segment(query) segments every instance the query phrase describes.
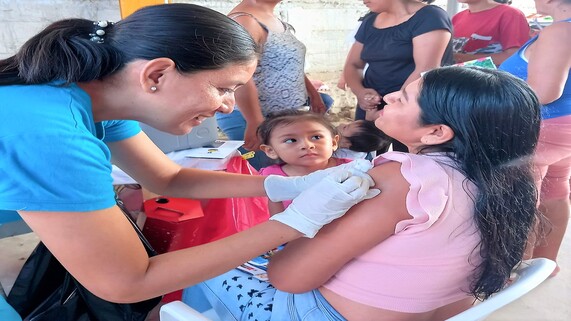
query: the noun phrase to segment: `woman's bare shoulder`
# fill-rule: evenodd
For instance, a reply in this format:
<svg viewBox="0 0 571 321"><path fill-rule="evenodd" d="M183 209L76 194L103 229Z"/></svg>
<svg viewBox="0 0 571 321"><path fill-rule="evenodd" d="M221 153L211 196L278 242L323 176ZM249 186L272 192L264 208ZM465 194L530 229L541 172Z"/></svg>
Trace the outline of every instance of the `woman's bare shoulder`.
<svg viewBox="0 0 571 321"><path fill-rule="evenodd" d="M380 188L383 187L390 187L390 189L399 189L404 187L408 188L409 184L404 177L401 171L401 163L396 161L389 161L384 163L377 165L368 172L375 182L375 186Z"/></svg>

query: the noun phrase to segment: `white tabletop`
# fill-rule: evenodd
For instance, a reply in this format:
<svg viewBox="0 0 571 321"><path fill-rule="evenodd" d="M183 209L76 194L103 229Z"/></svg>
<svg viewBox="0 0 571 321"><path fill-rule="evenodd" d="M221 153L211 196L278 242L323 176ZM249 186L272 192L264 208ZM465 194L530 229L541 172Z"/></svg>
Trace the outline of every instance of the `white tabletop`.
<svg viewBox="0 0 571 321"><path fill-rule="evenodd" d="M181 150L168 153L166 155L176 163L184 167L204 169L207 170L225 170L227 163L231 157L240 155L239 151L235 151L223 159L218 159L196 158L186 157L188 150ZM113 184L117 185L128 184L137 184L137 182L115 165L113 165L112 174L113 180Z"/></svg>

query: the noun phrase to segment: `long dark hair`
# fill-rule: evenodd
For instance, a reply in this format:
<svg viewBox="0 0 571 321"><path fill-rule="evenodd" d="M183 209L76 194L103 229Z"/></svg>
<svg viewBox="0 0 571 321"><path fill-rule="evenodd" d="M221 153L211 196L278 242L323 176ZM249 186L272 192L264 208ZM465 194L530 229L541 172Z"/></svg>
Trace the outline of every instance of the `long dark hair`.
<svg viewBox="0 0 571 321"><path fill-rule="evenodd" d="M128 63L137 59L149 60L161 57L166 57L172 59L181 73L190 73L203 70L219 69L233 63L246 63L254 60L259 52L256 44L247 31L237 23L219 12L195 4L174 4L150 6L140 9L125 19L104 28L105 34L100 42L89 40L98 27L93 21L82 19L65 19L53 23L26 42L14 56L0 61L0 85L19 84L39 84L61 79L64 83L83 82L99 79L112 74L122 68Z"/></svg>
<svg viewBox="0 0 571 321"><path fill-rule="evenodd" d="M470 291L476 298L485 299L502 288L509 277L511 271L522 259L527 239L539 215L536 208L537 192L532 175L531 161L538 139L540 124L540 104L532 89L523 81L505 72L489 69L458 67L446 67L433 70L424 75L418 101L421 108L421 124L443 124L451 127L455 134L453 140L435 149L448 152L459 170L477 187L477 193L474 197L475 210L474 219L481 235L481 242L478 249L483 261L476 268L476 273Z"/></svg>

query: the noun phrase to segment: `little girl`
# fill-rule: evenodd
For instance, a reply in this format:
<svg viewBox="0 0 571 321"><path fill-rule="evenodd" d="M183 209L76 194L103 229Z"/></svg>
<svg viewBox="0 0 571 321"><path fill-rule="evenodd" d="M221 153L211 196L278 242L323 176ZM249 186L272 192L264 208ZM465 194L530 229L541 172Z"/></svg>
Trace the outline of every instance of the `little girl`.
<svg viewBox="0 0 571 321"><path fill-rule="evenodd" d="M268 157L278 162L277 164L262 168L258 171L262 175L300 176L320 170L350 162L350 159L332 157L339 146L339 138L336 127L321 114L296 110L287 110L270 115L261 123L257 130L261 143L260 148ZM276 203L270 201L269 206L270 215L281 212L292 202L285 201Z"/></svg>

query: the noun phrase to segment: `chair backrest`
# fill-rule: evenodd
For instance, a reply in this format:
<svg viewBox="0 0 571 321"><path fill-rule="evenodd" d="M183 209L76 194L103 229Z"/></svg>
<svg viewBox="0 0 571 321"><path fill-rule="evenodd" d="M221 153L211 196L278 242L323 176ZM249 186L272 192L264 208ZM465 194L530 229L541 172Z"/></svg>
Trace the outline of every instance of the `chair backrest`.
<svg viewBox="0 0 571 321"><path fill-rule="evenodd" d="M553 261L545 258L537 258L523 261L520 265L514 272L515 276L511 284L488 299L446 320L447 321L476 321L484 319L495 311L514 301L529 292L543 282L554 270L557 264Z"/></svg>
<svg viewBox="0 0 571 321"><path fill-rule="evenodd" d="M160 309L160 321L211 321L211 320L199 312L184 303L180 301L173 301L163 305Z"/></svg>

